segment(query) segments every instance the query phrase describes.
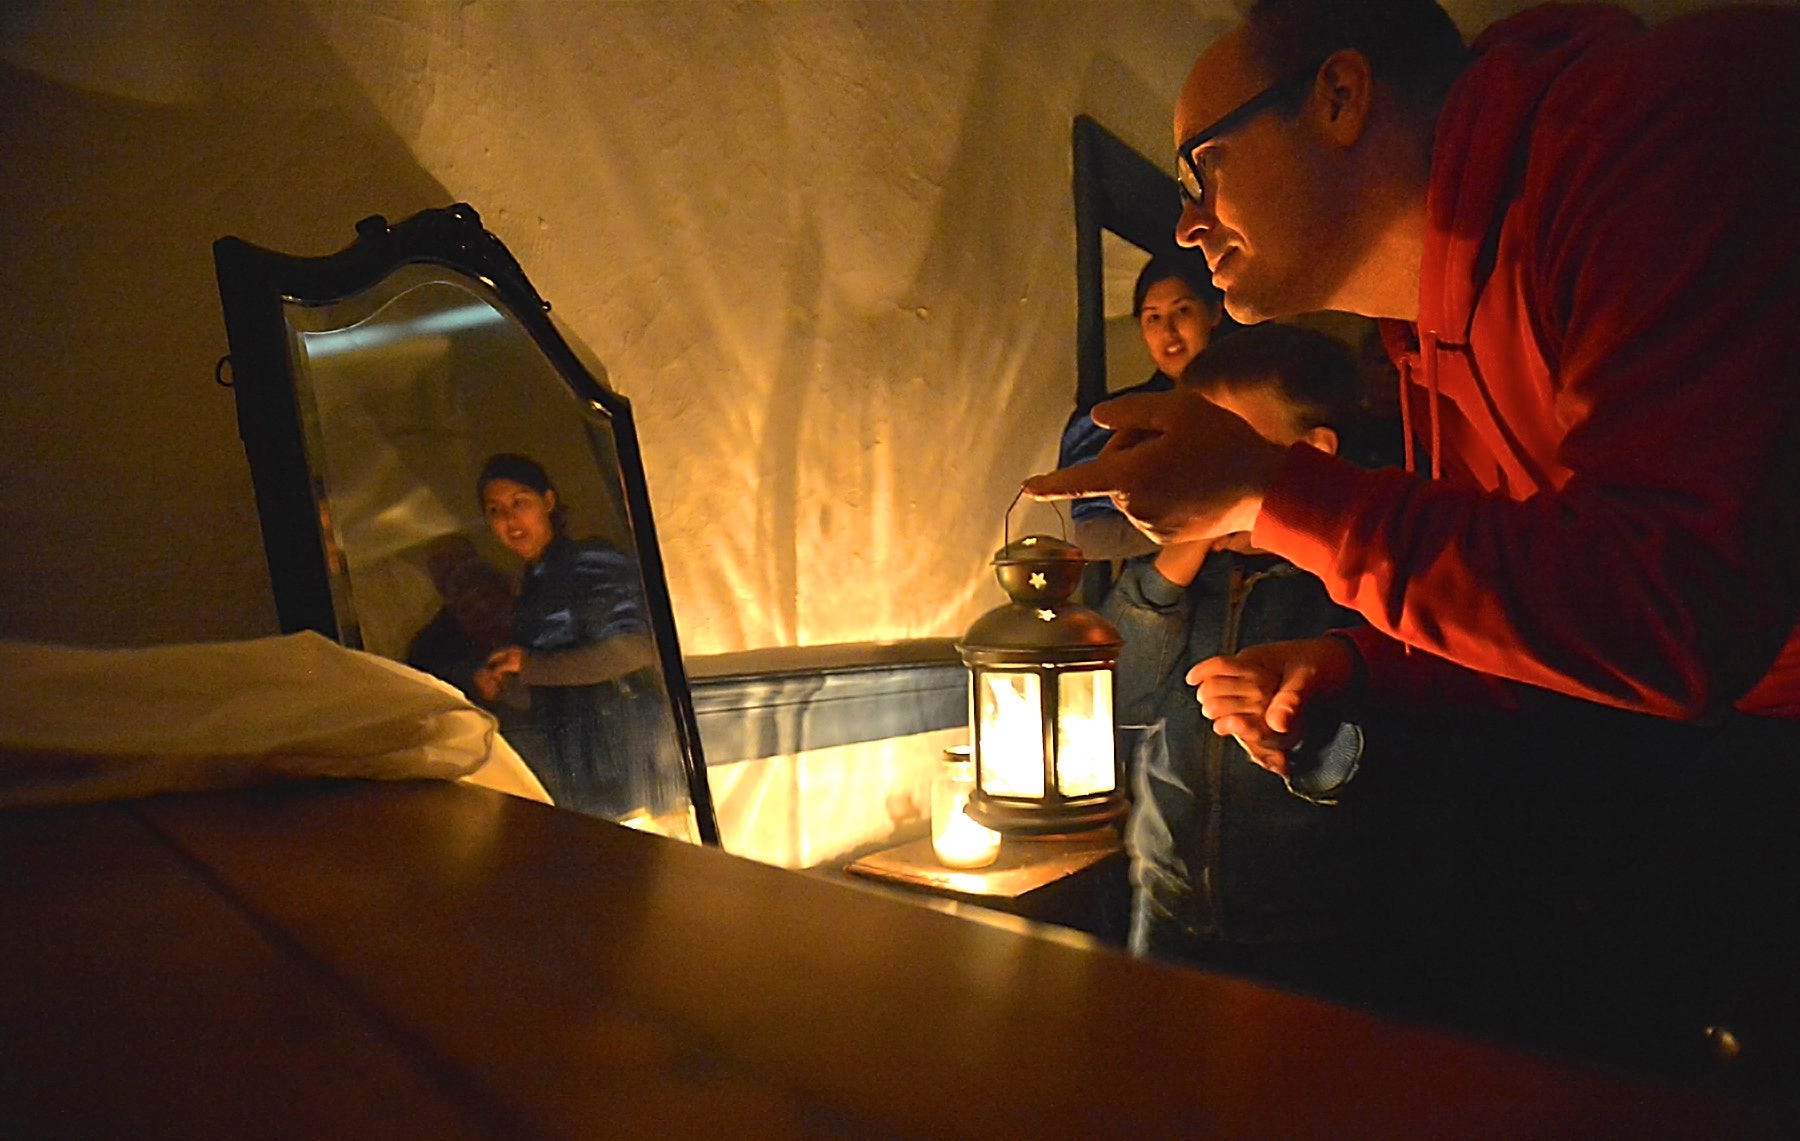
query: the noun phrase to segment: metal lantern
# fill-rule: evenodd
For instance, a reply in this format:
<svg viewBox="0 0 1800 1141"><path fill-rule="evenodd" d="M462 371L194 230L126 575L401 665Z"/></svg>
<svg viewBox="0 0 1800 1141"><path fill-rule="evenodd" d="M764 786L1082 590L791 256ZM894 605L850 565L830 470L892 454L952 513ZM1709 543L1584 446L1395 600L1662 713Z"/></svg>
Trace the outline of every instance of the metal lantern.
<svg viewBox="0 0 1800 1141"><path fill-rule="evenodd" d="M1098 613L1071 601L1086 560L1072 543L1045 535L1031 535L1006 544L993 558L996 576L1012 601L979 617L957 647L970 672L970 709L976 777L967 812L983 825L1012 834L1054 834L1092 830L1122 818L1126 812L1114 744L1113 675L1122 641L1116 630Z"/></svg>

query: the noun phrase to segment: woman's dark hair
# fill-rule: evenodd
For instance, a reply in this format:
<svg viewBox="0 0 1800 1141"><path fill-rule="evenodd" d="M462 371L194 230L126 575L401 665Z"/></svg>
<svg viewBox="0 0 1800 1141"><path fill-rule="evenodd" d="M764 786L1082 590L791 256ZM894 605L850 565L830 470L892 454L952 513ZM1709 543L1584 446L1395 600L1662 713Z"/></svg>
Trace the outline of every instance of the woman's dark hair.
<svg viewBox="0 0 1800 1141"><path fill-rule="evenodd" d="M1228 338L1216 342L1193 359L1182 373L1182 384L1203 390L1268 385L1295 409L1297 427L1304 429L1327 425L1343 435L1358 428L1364 409L1364 385L1352 351L1337 339L1318 331L1292 325L1269 322L1243 327Z"/></svg>
<svg viewBox="0 0 1800 1141"><path fill-rule="evenodd" d="M550 513L550 520L554 533L559 536L564 534L566 514L562 498L544 467L536 461L525 455L513 453L499 453L491 456L484 462L476 481L476 489L478 505L488 485L495 480L504 479L527 487L541 494L556 493L557 503Z"/></svg>
<svg viewBox="0 0 1800 1141"><path fill-rule="evenodd" d="M1257 0L1246 17L1247 43L1271 82L1278 82L1318 65L1337 50L1354 49L1367 58L1374 78L1397 92L1414 114L1432 118L1469 58L1459 32L1447 13L1434 0Z"/></svg>
<svg viewBox="0 0 1800 1141"><path fill-rule="evenodd" d="M1164 280L1176 278L1184 282L1207 309L1214 314L1219 313L1222 302L1222 293L1213 283L1203 257L1197 253L1179 252L1154 255L1140 272L1134 286L1132 314L1136 317L1141 315L1146 295L1151 287Z"/></svg>

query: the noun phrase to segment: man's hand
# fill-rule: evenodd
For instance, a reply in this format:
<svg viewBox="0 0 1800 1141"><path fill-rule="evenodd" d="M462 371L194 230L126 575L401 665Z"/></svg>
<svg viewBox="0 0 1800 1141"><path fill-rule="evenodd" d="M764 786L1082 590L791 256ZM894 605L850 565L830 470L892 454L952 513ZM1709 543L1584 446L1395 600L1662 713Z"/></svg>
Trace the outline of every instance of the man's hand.
<svg viewBox="0 0 1800 1141"><path fill-rule="evenodd" d="M1024 492L1038 499L1064 499L1106 494L1141 531L1160 543L1211 538L1234 531L1249 531L1286 449L1262 438L1248 423L1191 390L1179 388L1168 392L1132 394L1094 407L1094 422L1115 432L1096 460L1027 479Z"/></svg>
<svg viewBox="0 0 1800 1141"><path fill-rule="evenodd" d="M1185 680L1196 687L1202 713L1212 721L1215 734L1235 737L1257 764L1281 776L1287 773L1287 754L1299 741L1302 715L1307 708L1342 694L1349 686L1356 668L1356 650L1345 640L1336 636L1252 646L1233 656L1207 659L1190 668Z"/></svg>

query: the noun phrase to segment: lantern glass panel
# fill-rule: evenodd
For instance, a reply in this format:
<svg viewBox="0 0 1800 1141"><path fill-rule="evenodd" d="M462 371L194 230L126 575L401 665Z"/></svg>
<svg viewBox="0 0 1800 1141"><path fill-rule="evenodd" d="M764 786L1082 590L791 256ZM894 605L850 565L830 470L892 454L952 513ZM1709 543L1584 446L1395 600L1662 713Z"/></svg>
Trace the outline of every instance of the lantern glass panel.
<svg viewBox="0 0 1800 1141"><path fill-rule="evenodd" d="M1074 670L1059 675L1059 702L1057 754L1057 780L1060 794L1071 798L1110 792L1116 785L1112 707L1112 670Z"/></svg>
<svg viewBox="0 0 1800 1141"><path fill-rule="evenodd" d="M1040 677L1033 671L977 670L979 697L979 740L982 790L989 795L1038 798L1045 796L1043 718Z"/></svg>

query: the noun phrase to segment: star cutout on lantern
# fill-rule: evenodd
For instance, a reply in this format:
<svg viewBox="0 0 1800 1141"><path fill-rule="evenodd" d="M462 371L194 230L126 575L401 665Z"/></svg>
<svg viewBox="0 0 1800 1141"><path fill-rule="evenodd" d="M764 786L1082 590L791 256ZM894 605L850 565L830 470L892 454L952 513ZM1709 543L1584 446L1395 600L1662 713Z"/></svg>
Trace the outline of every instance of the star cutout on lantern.
<svg viewBox="0 0 1800 1141"><path fill-rule="evenodd" d="M1041 609L1036 612L1037 617L1041 620L1047 622L1054 620L1055 614L1053 610L1047 609Z"/></svg>
<svg viewBox="0 0 1800 1141"><path fill-rule="evenodd" d="M1029 585L1034 588L1041 589L1047 587L1047 576L1042 572L1034 572L1029 577Z"/></svg>
<svg viewBox="0 0 1800 1141"><path fill-rule="evenodd" d="M1021 540L1021 545L1029 547L1037 545L1037 536L1030 536Z"/></svg>

